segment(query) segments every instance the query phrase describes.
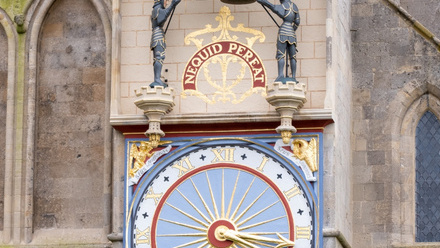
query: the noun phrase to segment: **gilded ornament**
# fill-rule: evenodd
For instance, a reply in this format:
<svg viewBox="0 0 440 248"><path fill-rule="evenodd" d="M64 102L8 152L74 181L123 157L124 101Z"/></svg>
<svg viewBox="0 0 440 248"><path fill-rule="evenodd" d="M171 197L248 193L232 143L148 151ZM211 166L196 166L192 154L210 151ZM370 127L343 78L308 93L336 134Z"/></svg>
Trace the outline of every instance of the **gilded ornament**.
<svg viewBox="0 0 440 248"><path fill-rule="evenodd" d="M145 165L146 161L152 157L156 152L151 151L159 145L170 143L172 143L169 141L161 142L158 140L154 140L149 142L144 141L140 141L140 145L139 146L134 143L132 144L130 148L129 167L129 174L130 178L133 178L138 171ZM160 140L160 135L159 138Z"/></svg>
<svg viewBox="0 0 440 248"><path fill-rule="evenodd" d="M300 139L295 139L292 143L293 156L301 160L305 161L307 165L310 169L313 173L314 172L318 170L317 163L317 145L316 140L317 139L313 138L308 142L306 140Z"/></svg>
<svg viewBox="0 0 440 248"><path fill-rule="evenodd" d="M265 96L264 88L266 85L266 74L261 60L258 56L252 49L253 44L257 41L262 42L266 39L262 31L244 27L242 23L234 27L230 24L234 19L228 7L224 6L220 9L219 15L215 18L220 24L214 28L210 24L206 25L204 29L193 32L187 35L184 40L185 44L189 45L191 42L195 44L198 50L188 62L183 77L183 88L182 97L189 95L198 97L209 104L213 104L219 101L224 103L229 102L237 104L243 101L251 95L260 92L262 96ZM246 74L246 68L249 68L252 78L252 87L238 97L234 89L241 84ZM214 91L211 96L197 90L197 77L200 73L204 75L204 78ZM221 76L221 80L214 80L211 76L210 65L215 65L220 66ZM228 69L232 68L237 68L237 74L235 79L231 80L227 80ZM238 41L239 37L231 33L238 33L254 36L246 37L246 43L241 43ZM211 43L204 45L204 39L199 36L212 35ZM238 65L233 67L230 65Z"/></svg>
<svg viewBox="0 0 440 248"><path fill-rule="evenodd" d="M154 153L155 152L150 152L154 149L150 142L141 141L139 146L135 145L137 144L132 144L130 150L130 157L129 162L130 160L131 166L129 172L129 177L134 177L135 173L144 165L146 160L151 157Z"/></svg>

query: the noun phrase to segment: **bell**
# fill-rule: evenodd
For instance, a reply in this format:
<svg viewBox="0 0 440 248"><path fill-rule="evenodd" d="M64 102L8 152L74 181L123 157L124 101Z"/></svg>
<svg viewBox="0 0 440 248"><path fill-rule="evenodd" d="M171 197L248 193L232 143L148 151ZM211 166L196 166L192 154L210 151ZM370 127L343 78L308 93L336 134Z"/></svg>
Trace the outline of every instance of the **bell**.
<svg viewBox="0 0 440 248"><path fill-rule="evenodd" d="M232 4L236 5L243 4L248 4L253 3L257 0L221 0L221 2L228 4Z"/></svg>

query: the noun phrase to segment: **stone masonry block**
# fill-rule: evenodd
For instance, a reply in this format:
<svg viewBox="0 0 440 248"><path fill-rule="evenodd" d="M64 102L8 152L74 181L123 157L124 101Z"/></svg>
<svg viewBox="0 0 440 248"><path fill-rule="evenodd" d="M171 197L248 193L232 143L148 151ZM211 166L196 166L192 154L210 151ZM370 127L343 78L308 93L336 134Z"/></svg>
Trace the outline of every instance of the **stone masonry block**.
<svg viewBox="0 0 440 248"><path fill-rule="evenodd" d="M323 25L316 25L314 26L299 26L301 27L302 41L325 41L326 39L326 33L325 26Z"/></svg>
<svg viewBox="0 0 440 248"><path fill-rule="evenodd" d="M269 16L266 14L265 16L264 13L258 12L250 12L249 15L249 23L251 27L261 27L276 26Z"/></svg>
<svg viewBox="0 0 440 248"><path fill-rule="evenodd" d="M44 35L46 35L48 37L62 37L63 35L63 24L61 23L53 23L55 24L50 24L46 25L44 29L43 28Z"/></svg>
<svg viewBox="0 0 440 248"><path fill-rule="evenodd" d="M327 4L327 1L325 0L310 0L311 4L311 9L325 9Z"/></svg>
<svg viewBox="0 0 440 248"><path fill-rule="evenodd" d="M320 91L325 92L326 88L326 78L324 77L309 77L307 86L309 91Z"/></svg>
<svg viewBox="0 0 440 248"><path fill-rule="evenodd" d="M83 69L83 73L82 82L84 84L103 84L101 83L105 81L105 68L101 67L92 68L88 67Z"/></svg>
<svg viewBox="0 0 440 248"><path fill-rule="evenodd" d="M373 16L373 7L371 4L365 3L361 3L363 4L353 4L352 7L352 13L351 11L352 16L366 17L370 17Z"/></svg>
<svg viewBox="0 0 440 248"><path fill-rule="evenodd" d="M121 48L121 64L124 65L132 64L133 65L144 65L148 63L149 55L151 50L145 47L132 47L130 48Z"/></svg>
<svg viewBox="0 0 440 248"><path fill-rule="evenodd" d="M152 33L149 29L148 31L140 31L136 32L136 45L140 47L147 47L149 50L150 48L150 42Z"/></svg>
<svg viewBox="0 0 440 248"><path fill-rule="evenodd" d="M219 14L215 13L211 13L213 14L201 14L181 15L180 18L180 28L183 29L203 29L205 25L209 23L213 25L213 26L217 26L216 25L215 17Z"/></svg>
<svg viewBox="0 0 440 248"><path fill-rule="evenodd" d="M122 65L121 68L121 81L148 81L152 80L153 76L153 73L152 66L142 65L132 65L126 66Z"/></svg>
<svg viewBox="0 0 440 248"><path fill-rule="evenodd" d="M306 18L307 22L307 25L325 25L326 23L326 10L324 9L311 9L313 10L309 10L308 9ZM302 16L301 17L302 19Z"/></svg>
<svg viewBox="0 0 440 248"><path fill-rule="evenodd" d="M303 77L321 77L326 75L326 63L325 59L302 59L301 62L300 68L301 74L299 74Z"/></svg>
<svg viewBox="0 0 440 248"><path fill-rule="evenodd" d="M314 47L315 47L313 42L299 42L298 45L297 49L298 49L297 57L298 59L309 58L314 58L315 56L315 52Z"/></svg>
<svg viewBox="0 0 440 248"><path fill-rule="evenodd" d="M199 0L187 0L184 2L185 6L185 14L196 13L200 14L201 13L212 13L213 11L214 5L213 1Z"/></svg>
<svg viewBox="0 0 440 248"><path fill-rule="evenodd" d="M367 161L369 165L380 165L385 164L385 152L383 151L368 151L367 154Z"/></svg>
<svg viewBox="0 0 440 248"><path fill-rule="evenodd" d="M326 93L324 92L317 91L315 92L311 92L311 101L310 99L311 104L311 108L321 109L324 108L324 104Z"/></svg>
<svg viewBox="0 0 440 248"><path fill-rule="evenodd" d="M122 17L122 31L140 31L149 30L151 26L150 27L150 22L147 16L129 16L127 17Z"/></svg>
<svg viewBox="0 0 440 248"><path fill-rule="evenodd" d="M122 16L141 16L143 13L143 3L141 2L136 2L132 3L122 3L120 12Z"/></svg>
<svg viewBox="0 0 440 248"><path fill-rule="evenodd" d="M132 47L136 46L136 32L132 31L128 32L122 32L121 35L121 47Z"/></svg>
<svg viewBox="0 0 440 248"><path fill-rule="evenodd" d="M301 13L301 11L306 9L310 9L311 3L310 5L311 0L303 0L301 1L296 1L295 3L299 9L300 11L300 15Z"/></svg>
<svg viewBox="0 0 440 248"><path fill-rule="evenodd" d="M327 47L326 46L326 42L314 42L315 46L315 58L326 58L326 51Z"/></svg>

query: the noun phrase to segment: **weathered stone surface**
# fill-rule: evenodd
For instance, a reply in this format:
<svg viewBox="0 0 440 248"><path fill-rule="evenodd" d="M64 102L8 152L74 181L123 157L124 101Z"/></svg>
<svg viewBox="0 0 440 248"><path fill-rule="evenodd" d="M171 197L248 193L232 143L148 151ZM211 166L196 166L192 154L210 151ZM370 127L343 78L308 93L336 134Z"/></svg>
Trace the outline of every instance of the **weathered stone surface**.
<svg viewBox="0 0 440 248"><path fill-rule="evenodd" d="M7 37L3 27L0 25L0 81L0 230L3 230L4 200L4 191L5 169L5 152L4 148L6 144L6 138L5 140L6 132L6 113L7 91L7 68L8 64L7 62L8 56L4 56L8 54L8 46Z"/></svg>
<svg viewBox="0 0 440 248"><path fill-rule="evenodd" d="M353 138L365 140L367 151L361 152L353 149L353 187L354 191L353 228L353 247L361 248L380 247L389 247L393 243L411 243L413 228L407 228L415 225L405 216L413 216L413 208L399 208L414 199L414 192L409 192L414 182L412 175L414 168L406 166L413 164L414 143L410 141L414 139L413 133L407 137L406 142L401 143L400 136L406 126L413 126L412 122L418 122L418 111L424 111L422 107L411 111L407 109L420 97L427 93L437 95L440 87L440 57L433 46L428 42L407 23L403 21L402 17L384 1L379 0L357 1L351 1L354 5L352 15L353 81L353 106L357 111L353 118ZM402 7L438 35L440 31L438 24L439 9L438 1L432 0L413 1L400 0ZM409 117L401 123L396 123L407 113L414 114L414 118ZM406 190L401 192L401 188Z"/></svg>
<svg viewBox="0 0 440 248"><path fill-rule="evenodd" d="M39 72L37 96L37 124L34 209L35 229L54 228L99 228L103 226L102 198L103 188L103 143L105 75L105 40L103 28L99 17L90 1L82 0L74 1L58 0L52 7L43 25L39 56Z"/></svg>

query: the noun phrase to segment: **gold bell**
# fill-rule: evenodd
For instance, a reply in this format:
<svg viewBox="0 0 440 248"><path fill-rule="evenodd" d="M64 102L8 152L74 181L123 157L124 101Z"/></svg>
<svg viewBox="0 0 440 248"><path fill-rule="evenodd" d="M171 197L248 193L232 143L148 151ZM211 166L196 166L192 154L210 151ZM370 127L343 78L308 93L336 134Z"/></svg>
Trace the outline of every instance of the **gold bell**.
<svg viewBox="0 0 440 248"><path fill-rule="evenodd" d="M232 4L236 5L243 4L248 4L253 3L257 0L221 0L221 2L228 4Z"/></svg>

